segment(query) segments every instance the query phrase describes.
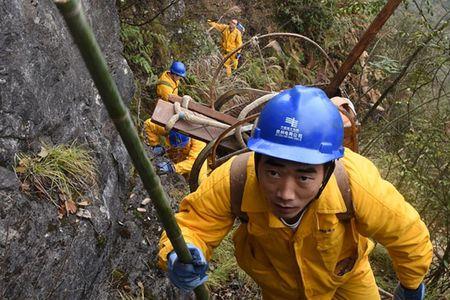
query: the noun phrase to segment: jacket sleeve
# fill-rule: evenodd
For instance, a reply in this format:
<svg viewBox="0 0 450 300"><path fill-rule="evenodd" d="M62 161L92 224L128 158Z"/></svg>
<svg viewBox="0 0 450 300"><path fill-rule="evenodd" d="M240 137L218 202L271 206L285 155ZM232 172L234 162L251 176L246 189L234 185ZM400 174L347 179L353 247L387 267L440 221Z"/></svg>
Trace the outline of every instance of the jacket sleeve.
<svg viewBox="0 0 450 300"><path fill-rule="evenodd" d="M367 159L354 153L356 159L352 161L343 160L351 179L351 187L355 211L356 225L358 232L367 237L372 238L384 246L388 251L393 262L393 266L400 281L406 288L416 289L423 280L431 263L432 255L432 247L428 230L426 226L415 209L408 203L392 184L382 179L376 167Z"/></svg>
<svg viewBox="0 0 450 300"><path fill-rule="evenodd" d="M206 145L204 142L197 140L191 138L190 148L189 153L185 160L182 161L176 164L175 165L175 169L177 173L182 174L190 173L190 172L195 161L199 154L203 149Z"/></svg>
<svg viewBox="0 0 450 300"><path fill-rule="evenodd" d="M221 32L226 29L228 25L224 24L216 23L217 22L208 21L208 24L212 27Z"/></svg>
<svg viewBox="0 0 450 300"><path fill-rule="evenodd" d="M144 129L149 145L153 147L159 144L160 144L160 136L164 136L165 134L165 129L162 127L152 122L150 118L144 122Z"/></svg>
<svg viewBox="0 0 450 300"><path fill-rule="evenodd" d="M217 247L230 230L234 222L234 217L231 212L230 197L230 180L229 176L230 160L228 162L216 169L200 186L197 191L187 196L180 204L179 211L175 216L184 238L187 243L192 243L201 249L205 255L207 260L209 260L215 247ZM162 269L167 269L167 256L173 249L173 248L164 231L159 244L158 264Z"/></svg>

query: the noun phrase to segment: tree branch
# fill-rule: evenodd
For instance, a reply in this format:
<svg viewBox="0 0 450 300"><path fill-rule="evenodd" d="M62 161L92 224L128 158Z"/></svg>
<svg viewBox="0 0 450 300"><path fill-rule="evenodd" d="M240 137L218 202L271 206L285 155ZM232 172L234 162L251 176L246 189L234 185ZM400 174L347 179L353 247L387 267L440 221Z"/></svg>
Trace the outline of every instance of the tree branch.
<svg viewBox="0 0 450 300"><path fill-rule="evenodd" d="M179 0L172 0L167 6L162 9L154 16L149 19L137 24L126 21L123 22L125 23L132 26L142 26L150 23L160 16L161 15L167 10L175 4L181 1Z"/></svg>
<svg viewBox="0 0 450 300"><path fill-rule="evenodd" d="M363 118L361 124L363 125L387 96L407 73L407 71L415 59L422 50L427 47L430 42L432 41L435 36L434 32L441 31L450 24L447 19L439 28L433 31L433 34L430 34L428 38L419 46L407 60L404 66L401 71L394 80L383 93L380 97L369 110ZM439 21L438 25L441 23Z"/></svg>

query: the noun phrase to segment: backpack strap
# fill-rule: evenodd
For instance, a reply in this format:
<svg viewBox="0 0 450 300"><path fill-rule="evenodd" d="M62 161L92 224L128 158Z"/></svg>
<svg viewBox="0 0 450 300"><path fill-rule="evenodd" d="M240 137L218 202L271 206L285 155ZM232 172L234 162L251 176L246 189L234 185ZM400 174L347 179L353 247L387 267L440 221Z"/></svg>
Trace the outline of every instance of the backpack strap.
<svg viewBox="0 0 450 300"><path fill-rule="evenodd" d="M344 167L343 163L336 159L335 164L335 168L334 172L337 183L345 204L347 211L343 213L336 214L339 220L345 222L349 220L354 217L354 210L351 192L348 175Z"/></svg>
<svg viewBox="0 0 450 300"><path fill-rule="evenodd" d="M243 223L247 223L249 219L247 214L241 210L242 200L244 192L245 185L247 177L247 163L250 156L252 152L248 152L239 155L235 157L231 164L230 171L230 189L231 207L231 211L234 216L238 218Z"/></svg>

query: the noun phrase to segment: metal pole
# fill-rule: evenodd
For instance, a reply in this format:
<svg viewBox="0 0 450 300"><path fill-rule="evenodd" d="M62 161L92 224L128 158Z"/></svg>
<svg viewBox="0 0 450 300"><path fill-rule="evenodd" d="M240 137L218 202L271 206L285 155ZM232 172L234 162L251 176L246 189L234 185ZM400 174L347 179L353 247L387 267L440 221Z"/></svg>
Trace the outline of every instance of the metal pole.
<svg viewBox="0 0 450 300"><path fill-rule="evenodd" d="M358 43L354 47L344 62L339 69L337 73L328 86L324 89L327 94L330 98L336 96L338 89L340 85L344 80L346 76L350 71L353 66L362 53L372 41L379 31L395 10L402 1L403 0L389 0L377 16L372 22Z"/></svg>
<svg viewBox="0 0 450 300"><path fill-rule="evenodd" d="M121 98L120 94L114 81L108 69L107 65L96 40L83 12L81 4L79 0L54 0L68 27L99 92L103 102L120 135L131 158L143 182L144 186L148 192L155 206L159 219L162 223L173 246L177 254L183 263L188 263L192 262L192 257L188 249L164 192L158 177L146 154L132 121L128 110ZM195 289L195 293L198 299L209 299L208 291L205 285L201 285Z"/></svg>

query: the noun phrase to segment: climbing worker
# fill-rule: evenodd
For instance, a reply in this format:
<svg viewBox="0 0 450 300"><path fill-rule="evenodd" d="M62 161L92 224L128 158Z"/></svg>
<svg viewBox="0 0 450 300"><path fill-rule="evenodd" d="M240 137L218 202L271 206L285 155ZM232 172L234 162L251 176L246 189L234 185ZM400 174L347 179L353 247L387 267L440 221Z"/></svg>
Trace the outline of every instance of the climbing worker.
<svg viewBox="0 0 450 300"><path fill-rule="evenodd" d="M232 19L228 25L218 23L208 20L208 24L217 30L222 33L221 40L221 52L224 57L234 50L242 45L242 36L241 31L237 28L238 22L236 19ZM224 63L226 70L227 76L231 76L232 68L235 70L237 69L241 50L234 54Z"/></svg>
<svg viewBox="0 0 450 300"><path fill-rule="evenodd" d="M164 100L168 101L169 95L178 95L178 89L179 83L181 78L186 78L186 68L184 64L178 61L174 61L171 66L169 70L164 72L160 77L157 82L156 92L158 97L162 98Z"/></svg>
<svg viewBox="0 0 450 300"><path fill-rule="evenodd" d="M192 139L182 134L172 130L167 134L165 128L153 123L149 117L144 123L144 130L148 143L152 148L154 154L160 156L167 152L169 158L174 164L169 162L165 163L158 163L157 168L159 174L176 172L188 178L190 174L193 165L198 155L206 145L205 143L195 139ZM157 86L156 91L158 96L167 102L172 94L178 97L178 88L180 79L186 77L186 67L182 62L174 61L169 70L164 72L157 81ZM202 166L199 175L199 183L207 176L207 164Z"/></svg>
<svg viewBox="0 0 450 300"><path fill-rule="evenodd" d="M153 123L149 118L144 123L144 129L149 145L152 147L154 155L161 156L167 153L168 157L173 163L167 162L162 162L157 164L157 172L160 174L164 174L176 172L182 175L187 179L189 176L196 158L206 145L204 142L191 138L172 129L167 136L165 129L162 127ZM206 163L200 168L199 178L199 182L202 182L207 176L207 165Z"/></svg>
<svg viewBox="0 0 450 300"><path fill-rule="evenodd" d="M184 290L191 290L207 280L207 263L215 249L233 226L236 216L242 221L233 236L236 257L239 266L251 276L261 288L264 299L380 299L379 294L368 256L373 247L372 239L387 248L399 281L394 293L398 299L424 299L425 289L423 281L432 259L432 246L427 228L416 211L389 182L382 179L376 167L366 158L343 147L343 123L338 111L323 91L317 88L297 86L273 97L264 107L248 144L251 152L234 157L213 171L197 190L186 197L181 203L176 218L194 259L192 264L182 264L164 232L160 240L159 265L166 270L172 283Z"/></svg>

